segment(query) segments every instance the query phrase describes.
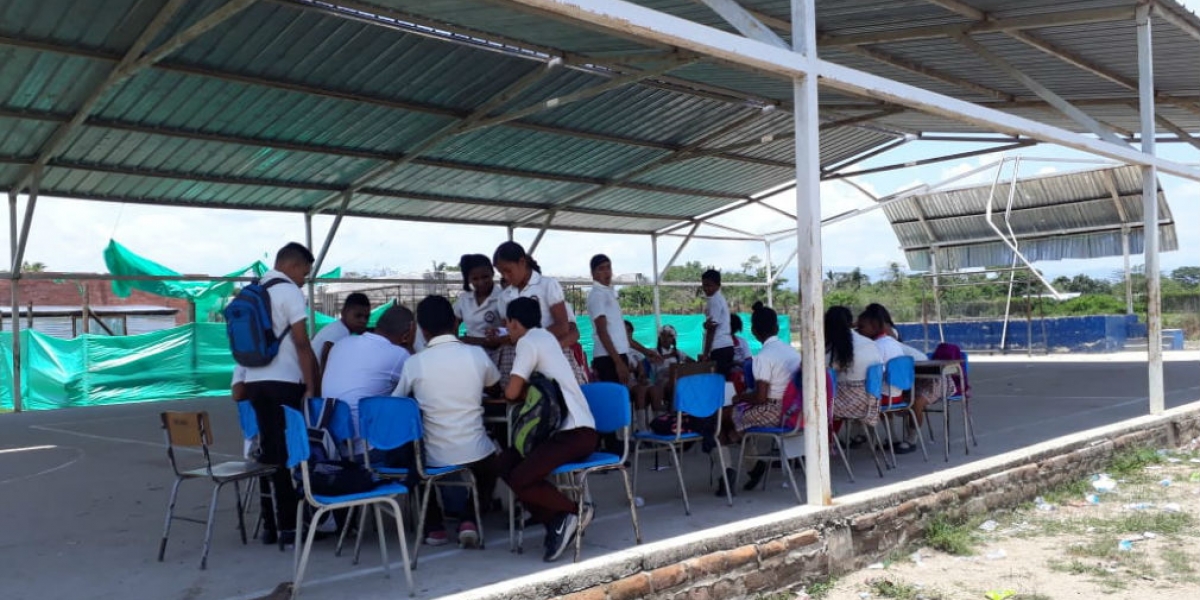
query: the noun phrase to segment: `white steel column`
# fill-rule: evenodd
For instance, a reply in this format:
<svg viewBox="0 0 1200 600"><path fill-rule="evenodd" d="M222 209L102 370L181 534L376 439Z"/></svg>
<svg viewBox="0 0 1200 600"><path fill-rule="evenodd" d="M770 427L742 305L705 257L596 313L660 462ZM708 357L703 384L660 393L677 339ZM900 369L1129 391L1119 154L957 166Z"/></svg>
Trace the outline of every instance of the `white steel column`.
<svg viewBox="0 0 1200 600"><path fill-rule="evenodd" d="M310 272L307 276L308 302L307 301L308 311L307 328L310 339L315 333L315 286L314 279L316 272ZM306 246L311 253L313 244L312 213L305 213L304 217L306 240Z"/></svg>
<svg viewBox="0 0 1200 600"><path fill-rule="evenodd" d="M1124 279L1126 303L1126 314L1130 315L1134 314L1133 293L1130 258L1130 243L1129 239L1130 229L1128 225L1122 226L1122 244L1124 264Z"/></svg>
<svg viewBox="0 0 1200 600"><path fill-rule="evenodd" d="M1161 413L1165 406L1163 383L1161 295L1159 256L1159 217L1157 193L1157 168L1151 164L1143 167L1143 193L1145 273L1147 285L1147 304L1149 407L1151 415ZM1145 4L1137 7L1137 27L1139 90L1139 107L1141 119L1141 151L1150 157L1155 156L1155 138L1156 132L1151 21L1149 17L1151 5Z"/></svg>
<svg viewBox="0 0 1200 600"><path fill-rule="evenodd" d="M17 209L17 192L13 190L9 194L10 244L10 258L15 265L11 270L10 288L11 294L11 354L12 396L13 410L19 413L22 409L21 384L20 333L20 299L18 290L19 276L21 266L17 260L18 250Z"/></svg>
<svg viewBox="0 0 1200 600"><path fill-rule="evenodd" d="M935 317L937 321L940 342L945 342L942 311L939 292L939 268L937 260L938 246L932 246L930 250L931 269L932 279L932 288L935 310Z"/></svg>
<svg viewBox="0 0 1200 600"><path fill-rule="evenodd" d="M657 234L651 234L652 254L653 284L653 307L655 318L655 339L657 340L658 333L662 327L660 292L660 279L658 259L658 238Z"/></svg>
<svg viewBox="0 0 1200 600"><path fill-rule="evenodd" d="M771 248L772 244L771 240L764 239L766 260L766 265L767 301L767 305L772 308L774 307L773 300L773 288L775 275L773 273Z"/></svg>
<svg viewBox="0 0 1200 600"><path fill-rule="evenodd" d="M793 79L796 175L797 179L796 194L798 277L800 301L799 324L802 361L802 391L805 428L804 441L806 464L806 498L809 505L825 506L832 503L829 457L825 349L823 323L822 254L820 222L820 163L818 97L817 77L812 73ZM810 59L816 58L817 46L815 0L791 0L793 51Z"/></svg>

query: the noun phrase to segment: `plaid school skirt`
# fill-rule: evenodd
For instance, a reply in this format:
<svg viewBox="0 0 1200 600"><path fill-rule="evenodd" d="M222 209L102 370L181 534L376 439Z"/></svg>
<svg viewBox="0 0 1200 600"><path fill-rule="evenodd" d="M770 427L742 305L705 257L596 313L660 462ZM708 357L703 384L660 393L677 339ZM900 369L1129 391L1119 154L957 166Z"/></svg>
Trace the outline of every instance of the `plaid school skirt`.
<svg viewBox="0 0 1200 600"><path fill-rule="evenodd" d="M841 419L862 419L868 426L873 426L878 422L879 414L879 401L865 390L864 382L839 382L837 386L837 393L833 402L833 417Z"/></svg>

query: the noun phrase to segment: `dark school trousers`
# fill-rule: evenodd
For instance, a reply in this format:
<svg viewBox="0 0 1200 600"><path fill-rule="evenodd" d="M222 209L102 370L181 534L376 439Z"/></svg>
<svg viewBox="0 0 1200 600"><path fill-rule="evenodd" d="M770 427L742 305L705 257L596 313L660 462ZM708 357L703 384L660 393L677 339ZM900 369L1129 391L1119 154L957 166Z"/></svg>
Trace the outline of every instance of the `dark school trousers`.
<svg viewBox="0 0 1200 600"><path fill-rule="evenodd" d="M536 522L548 524L561 514L577 512L577 504L561 492L548 478L551 472L564 464L583 460L595 450L599 437L594 429L586 427L557 432L544 442L533 449L528 456L523 457L511 447L499 455L500 475Z"/></svg>
<svg viewBox="0 0 1200 600"><path fill-rule="evenodd" d="M487 511L491 503L497 479L499 475L499 454L491 454L481 460L465 465L471 472L475 478L481 510ZM425 528L424 534L444 529L444 518L440 504L435 496L430 499L425 515ZM474 502L467 500L462 521L469 521L477 524L479 516L475 513Z"/></svg>
<svg viewBox="0 0 1200 600"><path fill-rule="evenodd" d="M595 371L599 381L625 384L626 382L620 381L614 358L610 356L600 356L592 358L592 366ZM619 356L618 359L625 360L625 356Z"/></svg>
<svg viewBox="0 0 1200 600"><path fill-rule="evenodd" d="M717 373L728 379L730 372L735 365L735 354L734 347L731 346L723 348L711 350L709 354L711 360L715 362L715 368Z"/></svg>
<svg viewBox="0 0 1200 600"><path fill-rule="evenodd" d="M299 499L290 470L286 468L287 456L285 430L285 419L282 407L286 406L303 412L303 398L306 388L302 383L274 381L246 382L246 392L255 411L258 424L260 445L262 452L259 461L265 464L278 465L280 469L271 477L278 506L272 506L270 498L264 496L261 507L264 515L275 512L280 531L293 531L296 526L296 509ZM271 526L269 520L264 525Z"/></svg>

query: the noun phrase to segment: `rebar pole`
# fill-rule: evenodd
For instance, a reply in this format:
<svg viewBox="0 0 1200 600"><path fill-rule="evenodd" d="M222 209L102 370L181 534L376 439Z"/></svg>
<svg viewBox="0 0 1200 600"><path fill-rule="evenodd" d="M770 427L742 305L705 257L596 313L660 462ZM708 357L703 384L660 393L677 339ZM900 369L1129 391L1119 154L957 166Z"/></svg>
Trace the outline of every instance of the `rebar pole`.
<svg viewBox="0 0 1200 600"><path fill-rule="evenodd" d="M1157 168L1152 165L1142 167L1143 181L1143 197L1145 273L1147 286L1148 374L1149 409L1151 414L1161 413L1165 407L1164 383L1163 378L1161 292L1159 257L1159 213L1157 187ZM1136 15L1138 51L1139 106L1142 138L1141 151L1150 157L1155 155L1155 136L1156 132L1152 37L1152 25L1149 16L1152 6L1148 4L1138 5Z"/></svg>

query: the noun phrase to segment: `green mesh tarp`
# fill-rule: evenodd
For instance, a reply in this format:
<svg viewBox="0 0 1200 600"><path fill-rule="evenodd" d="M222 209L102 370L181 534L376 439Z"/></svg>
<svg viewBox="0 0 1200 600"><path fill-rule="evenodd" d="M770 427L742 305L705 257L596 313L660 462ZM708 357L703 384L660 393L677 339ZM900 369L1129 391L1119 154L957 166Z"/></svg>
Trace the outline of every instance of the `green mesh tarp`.
<svg viewBox="0 0 1200 600"><path fill-rule="evenodd" d="M230 355L224 325L209 323L198 323L140 335L113 337L89 334L66 340L27 330L22 331L22 396L25 409L36 410L228 395L233 363ZM703 342L703 315L662 316L663 323L674 326L678 331L680 349L694 357L699 353ZM0 332L0 408L12 409L11 333ZM656 344L653 316L627 317L634 324L636 340L650 348ZM592 342L591 320L581 316L578 320L582 344L590 357ZM781 338L787 340L789 325L787 317L780 317ZM318 324L333 322L334 318L318 313ZM373 311L373 320L390 305L386 304ZM753 352L761 347L756 340L748 338ZM749 322L748 314L742 320Z"/></svg>
<svg viewBox="0 0 1200 600"><path fill-rule="evenodd" d="M123 280L111 282L113 291L118 297L128 297L134 289L165 297L185 299L193 302L196 307L196 319L200 322L207 322L222 308L237 286L236 282L226 281L146 280L140 281ZM134 253L114 240L110 240L102 255L111 274L127 276L182 277L181 273ZM226 275L226 277L261 276L270 269L263 261L256 261L246 267ZM318 276L318 279L341 278L341 267Z"/></svg>

